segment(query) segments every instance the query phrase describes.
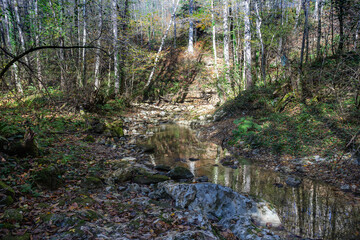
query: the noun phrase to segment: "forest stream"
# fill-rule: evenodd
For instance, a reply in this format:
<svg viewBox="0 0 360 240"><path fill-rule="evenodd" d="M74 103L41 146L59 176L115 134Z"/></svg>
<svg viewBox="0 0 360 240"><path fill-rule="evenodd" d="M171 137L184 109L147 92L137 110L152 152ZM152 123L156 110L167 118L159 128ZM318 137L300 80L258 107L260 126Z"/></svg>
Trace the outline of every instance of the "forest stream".
<svg viewBox="0 0 360 240"><path fill-rule="evenodd" d="M286 230L304 238L321 239L350 239L359 229L360 204L344 194L336 191L330 186L320 182L304 179L298 187L292 187L286 184L286 177L278 173L264 169L253 164L248 160L242 159L237 160L237 166L226 167L221 164L221 160L230 155L225 148L209 142L202 142L196 137L197 133L188 127L171 124L165 124L146 130L155 134L146 140L146 144L155 146L155 152L150 156L154 165L182 166L190 169L198 181L207 177L210 182L230 187L237 192L256 198L265 200L272 204L281 218L282 223Z"/></svg>

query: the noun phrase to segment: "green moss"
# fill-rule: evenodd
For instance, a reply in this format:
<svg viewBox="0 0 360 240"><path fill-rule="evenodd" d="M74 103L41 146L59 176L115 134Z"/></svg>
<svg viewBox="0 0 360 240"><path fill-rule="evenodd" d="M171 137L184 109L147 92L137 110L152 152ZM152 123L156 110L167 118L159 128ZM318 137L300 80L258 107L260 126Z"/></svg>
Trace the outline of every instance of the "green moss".
<svg viewBox="0 0 360 240"><path fill-rule="evenodd" d="M83 180L82 185L84 187L88 189L94 189L99 188L103 186L103 184L101 180L102 179L100 179L96 177L90 176L91 177L87 177Z"/></svg>
<svg viewBox="0 0 360 240"><path fill-rule="evenodd" d="M84 139L84 141L93 143L94 142L96 141L94 137L91 135L87 135Z"/></svg>
<svg viewBox="0 0 360 240"><path fill-rule="evenodd" d="M7 197L2 200L0 200L0 205L4 205L8 206L11 205L14 201L12 197L10 196L5 196Z"/></svg>
<svg viewBox="0 0 360 240"><path fill-rule="evenodd" d="M141 184L146 184L148 185L153 184L157 184L157 183L166 181L170 179L169 177L162 175L158 175L160 174L153 175L146 173L145 174L139 175L135 177L133 181L136 183Z"/></svg>
<svg viewBox="0 0 360 240"><path fill-rule="evenodd" d="M23 219L23 215L21 211L17 209L7 209L4 213L3 217L4 217L5 220L13 222L13 221L16 222L21 222Z"/></svg>
<svg viewBox="0 0 360 240"><path fill-rule="evenodd" d="M124 136L123 125L123 121L121 120L117 120L110 123L106 121L105 120L105 125L107 129L106 132L112 136L115 137L120 137Z"/></svg>
<svg viewBox="0 0 360 240"><path fill-rule="evenodd" d="M5 192L5 194L10 196L13 197L15 196L15 191L10 187L4 183L5 182L0 181L0 190L1 192Z"/></svg>
<svg viewBox="0 0 360 240"><path fill-rule="evenodd" d="M29 233L25 233L24 235L20 236L13 236L9 235L4 237L3 240L30 240L31 238L31 234Z"/></svg>
<svg viewBox="0 0 360 240"><path fill-rule="evenodd" d="M42 214L44 215L40 215L40 219L44 222L49 222L53 216L53 214Z"/></svg>
<svg viewBox="0 0 360 240"><path fill-rule="evenodd" d="M94 204L95 202L95 200L85 195L83 195L83 196L75 198L72 202L73 203L77 203L78 205L85 206L89 206Z"/></svg>
<svg viewBox="0 0 360 240"><path fill-rule="evenodd" d="M51 190L55 190L62 186L63 184L63 180L61 176L63 173L56 165L52 165L48 167L34 173L34 178L37 183L42 186Z"/></svg>

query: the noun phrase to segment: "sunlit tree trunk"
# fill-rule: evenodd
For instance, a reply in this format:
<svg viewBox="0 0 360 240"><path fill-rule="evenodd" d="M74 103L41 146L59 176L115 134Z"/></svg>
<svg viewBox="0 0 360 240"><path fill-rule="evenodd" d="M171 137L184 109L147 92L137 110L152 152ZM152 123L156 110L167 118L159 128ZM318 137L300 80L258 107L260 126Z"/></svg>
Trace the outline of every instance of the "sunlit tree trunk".
<svg viewBox="0 0 360 240"><path fill-rule="evenodd" d="M175 49L177 44L177 40L176 37L177 39L177 35L176 20L176 16L174 13L173 17L174 33L174 47ZM175 4L175 0L173 0L173 8L174 10L176 6Z"/></svg>
<svg viewBox="0 0 360 240"><path fill-rule="evenodd" d="M256 26L257 34L259 38L261 50L261 77L264 84L265 84L266 78L266 72L265 51L264 46L261 29L262 21L259 9L259 1L261 0L256 0L254 5L256 13Z"/></svg>
<svg viewBox="0 0 360 240"><path fill-rule="evenodd" d="M251 17L250 8L250 0L245 0L245 4L244 8L245 12L244 17L245 30L244 37L244 72L246 84L245 86L247 89L252 87L253 83L252 79L251 68L252 61L251 56L251 34L250 15Z"/></svg>
<svg viewBox="0 0 360 240"><path fill-rule="evenodd" d="M224 52L225 72L225 77L228 84L231 85L230 72L230 46L229 27L228 21L229 13L229 5L228 0L223 0L223 31L224 37L223 41L224 47Z"/></svg>
<svg viewBox="0 0 360 240"><path fill-rule="evenodd" d="M85 46L86 46L87 36L87 24L86 7L87 1L85 0L83 0L83 34L82 45ZM86 84L86 69L87 65L86 58L86 48L83 48L82 51L82 85L85 86Z"/></svg>
<svg viewBox="0 0 360 240"><path fill-rule="evenodd" d="M96 50L96 54L95 71L95 84L94 82L95 88L96 90L100 88L99 70L100 68L100 48L99 48ZM99 18L98 27L100 36L99 37L97 41L97 43L98 47L101 47L101 43L102 27L103 21L102 12L102 8L103 0L100 0L99 5Z"/></svg>
<svg viewBox="0 0 360 240"><path fill-rule="evenodd" d="M194 53L194 45L193 47L194 41L194 37L193 20L193 0L189 0L189 36L188 51L190 54Z"/></svg>
<svg viewBox="0 0 360 240"><path fill-rule="evenodd" d="M38 13L38 4L39 0L34 0L35 15L36 19L35 36L35 42L36 46L39 46L40 44L39 34L41 31L41 24L40 17ZM41 68L40 55L40 51L37 51L36 54L36 60L37 72L39 90L43 88L42 70Z"/></svg>
<svg viewBox="0 0 360 240"><path fill-rule="evenodd" d="M219 78L218 74L217 63L217 55L216 38L216 28L215 24L216 24L214 16L214 0L211 0L211 8L212 26L212 41L214 57L214 67L217 80Z"/></svg>
<svg viewBox="0 0 360 240"><path fill-rule="evenodd" d="M14 9L16 20L16 24L18 29L20 42L22 51L25 51L25 40L23 32L21 27L21 23L19 15L18 4L18 0L14 0ZM16 66L15 77L16 82L17 90L22 93L23 91L23 89L20 80L18 76L18 70L19 72L18 66ZM29 64L29 60L28 57L25 57L25 60L27 64ZM15 40L14 41L15 43Z"/></svg>
<svg viewBox="0 0 360 240"><path fill-rule="evenodd" d="M113 37L114 57L114 67L115 89L115 93L116 95L119 94L119 83L120 85L119 79L120 81L119 74L119 55L118 36L118 23L117 4L117 0L112 0L112 25Z"/></svg>

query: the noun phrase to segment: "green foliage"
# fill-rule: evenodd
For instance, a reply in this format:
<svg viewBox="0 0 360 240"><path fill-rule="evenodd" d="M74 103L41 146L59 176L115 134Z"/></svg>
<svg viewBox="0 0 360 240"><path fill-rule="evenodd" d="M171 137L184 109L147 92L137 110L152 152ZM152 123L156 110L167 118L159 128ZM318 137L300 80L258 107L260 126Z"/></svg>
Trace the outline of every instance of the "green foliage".
<svg viewBox="0 0 360 240"><path fill-rule="evenodd" d="M235 120L234 123L238 126L236 127L238 128L233 131L233 139L230 143L234 144L235 143L242 140L246 143L252 146L259 146L260 142L258 140L258 134L262 129L263 128L252 119L254 118L248 117L243 117L243 118Z"/></svg>

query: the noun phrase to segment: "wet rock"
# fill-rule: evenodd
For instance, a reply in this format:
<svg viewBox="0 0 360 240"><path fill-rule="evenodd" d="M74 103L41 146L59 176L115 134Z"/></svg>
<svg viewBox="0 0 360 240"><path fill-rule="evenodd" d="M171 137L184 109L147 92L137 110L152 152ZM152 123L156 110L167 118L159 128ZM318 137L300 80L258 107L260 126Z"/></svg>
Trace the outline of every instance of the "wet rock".
<svg viewBox="0 0 360 240"><path fill-rule="evenodd" d="M202 176L195 179L197 182L209 182L209 178L206 176Z"/></svg>
<svg viewBox="0 0 360 240"><path fill-rule="evenodd" d="M191 158L193 157L189 158L189 161L199 161L201 159L197 158Z"/></svg>
<svg viewBox="0 0 360 240"><path fill-rule="evenodd" d="M139 145L140 149L145 153L154 153L156 149L156 147L151 145L141 144L143 145Z"/></svg>
<svg viewBox="0 0 360 240"><path fill-rule="evenodd" d="M34 173L34 179L36 183L43 187L47 188L51 190L55 190L62 186L64 182L62 175L64 171L59 169L57 165L51 165L41 170Z"/></svg>
<svg viewBox="0 0 360 240"><path fill-rule="evenodd" d="M133 182L140 184L147 184L145 185L155 184L169 180L170 180L170 178L166 176L158 174L154 175L152 175L147 173L145 174L146 173L139 175L134 178Z"/></svg>
<svg viewBox="0 0 360 240"><path fill-rule="evenodd" d="M351 188L349 184L343 184L345 185L341 185L340 189L345 192L350 192L351 190Z"/></svg>
<svg viewBox="0 0 360 240"><path fill-rule="evenodd" d="M92 143L96 141L94 137L91 135L87 135L84 139L85 142L89 142Z"/></svg>
<svg viewBox="0 0 360 240"><path fill-rule="evenodd" d="M175 158L174 161L177 162L186 162L186 159L182 158Z"/></svg>
<svg viewBox="0 0 360 240"><path fill-rule="evenodd" d="M301 184L302 180L296 177L292 176L288 176L285 181L287 185L293 187L297 187Z"/></svg>
<svg viewBox="0 0 360 240"><path fill-rule="evenodd" d="M255 228L252 222L256 222L260 226L264 226L280 227L281 225L280 219L276 212L268 207L268 203L262 202L258 203L249 198L238 193L229 188L210 183L186 184L181 184L168 181L169 182L160 183L158 187L159 191L163 191L175 201L175 206L187 209L213 218L220 219L219 224L226 228L230 229L235 235L241 239L257 239L257 235L251 233ZM268 239L276 239L276 235L274 237Z"/></svg>
<svg viewBox="0 0 360 240"><path fill-rule="evenodd" d="M131 162L132 161L136 161L136 158L134 157L125 157L121 159L123 161L127 161Z"/></svg>
<svg viewBox="0 0 360 240"><path fill-rule="evenodd" d="M166 165L160 164L158 166L157 164L154 168L156 169L154 170L162 171L166 171L167 172L171 170L171 167Z"/></svg>
<svg viewBox="0 0 360 240"><path fill-rule="evenodd" d="M173 169L169 171L168 175L171 179L175 180L186 179L190 179L194 178L194 176L189 169L182 167L181 167L178 166Z"/></svg>

